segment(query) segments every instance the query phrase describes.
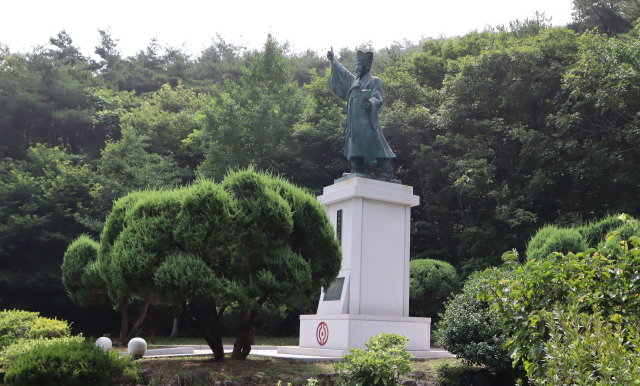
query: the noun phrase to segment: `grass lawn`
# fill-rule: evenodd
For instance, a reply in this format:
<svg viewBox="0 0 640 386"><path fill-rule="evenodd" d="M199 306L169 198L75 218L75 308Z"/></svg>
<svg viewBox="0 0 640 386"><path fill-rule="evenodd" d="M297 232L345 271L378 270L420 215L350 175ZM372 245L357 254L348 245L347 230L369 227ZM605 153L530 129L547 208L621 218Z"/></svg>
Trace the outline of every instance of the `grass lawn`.
<svg viewBox="0 0 640 386"><path fill-rule="evenodd" d="M160 378L155 381L159 384L163 384L169 381L173 376L201 369L206 369L212 373L215 381L229 380L242 381L241 376L249 374L271 376L271 381L267 382L268 385L274 385L281 379L285 385L290 382L294 384L303 384L292 379L303 376L316 376L320 373L334 373L333 363L315 363L311 364L290 362L286 360L249 356L245 361L226 359L221 362L214 361L212 357L194 357L164 358L158 359L154 358L137 360L142 369L152 369ZM412 370L418 370L424 372L428 380L435 382L436 368L444 363L453 364L459 363L458 359L445 358L447 359L434 359L422 361L412 361Z"/></svg>

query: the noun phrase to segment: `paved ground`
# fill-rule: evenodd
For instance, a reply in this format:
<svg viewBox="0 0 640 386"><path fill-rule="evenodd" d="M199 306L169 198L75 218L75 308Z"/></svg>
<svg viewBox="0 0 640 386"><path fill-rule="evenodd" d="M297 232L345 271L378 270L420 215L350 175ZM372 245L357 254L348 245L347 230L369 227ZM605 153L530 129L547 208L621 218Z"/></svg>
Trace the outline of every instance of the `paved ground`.
<svg viewBox="0 0 640 386"><path fill-rule="evenodd" d="M286 359L298 362L340 362L342 358L287 354L277 354L277 346L253 346L250 355L277 358L282 359ZM165 354L157 355L153 350L149 350L148 355L145 355L145 358L178 357L185 356L195 356L212 355L211 349L207 345L193 346L185 346L187 345L178 347L183 348L193 348L193 353L181 354L183 353ZM456 357L443 349L432 349L429 354L416 359L416 360L428 358L441 358ZM225 354L230 354L233 348L232 346L224 346Z"/></svg>

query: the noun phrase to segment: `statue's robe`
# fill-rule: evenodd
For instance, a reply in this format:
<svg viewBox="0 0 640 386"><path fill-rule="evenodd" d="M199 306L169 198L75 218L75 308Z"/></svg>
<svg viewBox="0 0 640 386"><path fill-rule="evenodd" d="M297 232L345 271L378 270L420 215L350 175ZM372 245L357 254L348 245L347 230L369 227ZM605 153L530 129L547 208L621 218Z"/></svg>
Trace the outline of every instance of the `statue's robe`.
<svg viewBox="0 0 640 386"><path fill-rule="evenodd" d="M347 158L354 157L365 157L364 162L374 163L376 158L396 158L384 137L379 123L378 112L383 103L382 94L382 81L368 73L359 80L334 58L332 62L331 88L338 96L347 102L347 119L345 133L345 147L344 154ZM372 104L368 110L361 109L361 92L370 90L369 100Z"/></svg>

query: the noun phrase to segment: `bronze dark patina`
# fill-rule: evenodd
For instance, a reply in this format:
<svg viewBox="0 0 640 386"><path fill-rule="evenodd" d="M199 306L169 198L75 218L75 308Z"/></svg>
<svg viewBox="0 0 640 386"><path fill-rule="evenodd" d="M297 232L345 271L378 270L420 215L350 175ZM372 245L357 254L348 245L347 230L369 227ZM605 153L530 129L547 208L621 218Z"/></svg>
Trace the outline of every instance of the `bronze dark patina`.
<svg viewBox="0 0 640 386"><path fill-rule="evenodd" d="M326 54L332 65L331 87L335 94L347 102L347 118L345 134L345 147L344 154L351 163L351 173L363 173L364 163L378 163L382 172L380 176L387 179L393 179L393 171L390 158L396 158L384 137L379 123L378 112L383 103L382 94L382 81L378 78L371 75L370 70L373 59L373 52L367 52L357 51L357 68L354 76L334 57L333 49Z"/></svg>

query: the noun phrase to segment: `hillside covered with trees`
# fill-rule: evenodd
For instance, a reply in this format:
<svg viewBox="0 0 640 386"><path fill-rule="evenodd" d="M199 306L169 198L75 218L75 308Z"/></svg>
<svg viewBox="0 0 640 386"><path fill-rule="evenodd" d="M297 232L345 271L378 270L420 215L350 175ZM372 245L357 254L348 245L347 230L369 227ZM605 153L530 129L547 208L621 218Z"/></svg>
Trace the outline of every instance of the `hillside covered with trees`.
<svg viewBox="0 0 640 386"><path fill-rule="evenodd" d="M269 35L261 50L248 50L216 37L210 46L194 57L179 48L163 46L155 40L132 57L123 57L111 32L103 30L93 56L80 52L64 30L30 52L12 52L0 43L0 309L19 308L74 321L78 329L98 334L117 327L117 314L106 308L87 313L72 304L60 280L62 259L67 246L82 233L98 239L114 201L136 190L182 187L204 176L221 182L228 170L249 167L273 172L317 194L349 168L343 156L345 105L329 88L329 65L322 52L291 52L286 44ZM573 24L553 28L544 15L451 38L426 39L419 44L403 43L376 50L372 73L384 81L384 107L380 110L382 127L395 155L396 176L420 195L421 205L412 210L411 259L439 259L453 265L464 278L476 270L498 265L503 251L521 249L542 225L572 226L619 212L637 215L640 211L636 190L640 184L640 30L633 24L640 16L640 3L629 1L583 3L576 0ZM335 55L348 69L355 70L355 50L343 48Z"/></svg>

